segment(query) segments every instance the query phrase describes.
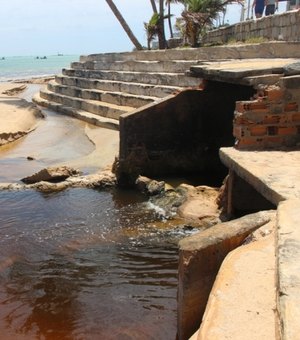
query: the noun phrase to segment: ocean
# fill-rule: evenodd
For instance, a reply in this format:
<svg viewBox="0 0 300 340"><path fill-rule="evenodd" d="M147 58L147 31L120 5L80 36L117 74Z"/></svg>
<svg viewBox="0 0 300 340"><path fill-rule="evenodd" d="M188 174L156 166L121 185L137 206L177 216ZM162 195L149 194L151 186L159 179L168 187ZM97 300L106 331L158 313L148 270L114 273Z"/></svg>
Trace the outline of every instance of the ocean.
<svg viewBox="0 0 300 340"><path fill-rule="evenodd" d="M79 60L79 55L53 55L51 56L20 56L4 57L0 56L0 82L4 82L12 80L21 79L27 79L32 77L47 76L61 73L62 68L69 67L71 62Z"/></svg>

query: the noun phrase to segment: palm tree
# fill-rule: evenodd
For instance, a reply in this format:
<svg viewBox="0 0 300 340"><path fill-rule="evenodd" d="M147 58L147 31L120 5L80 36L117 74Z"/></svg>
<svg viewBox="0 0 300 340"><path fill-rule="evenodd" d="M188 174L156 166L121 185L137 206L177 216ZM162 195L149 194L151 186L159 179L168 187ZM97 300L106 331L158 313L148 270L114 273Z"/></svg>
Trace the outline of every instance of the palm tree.
<svg viewBox="0 0 300 340"><path fill-rule="evenodd" d="M149 22L148 23L144 22L144 27L146 31L147 37L147 46L149 51L151 48L151 42L157 35L158 37L159 27L159 14L156 12L155 14L154 12Z"/></svg>
<svg viewBox="0 0 300 340"><path fill-rule="evenodd" d="M184 0L166 0L165 2L168 9L168 14L167 14L169 30L170 32L170 37L173 38L174 34L173 36L173 31L171 19L172 16L171 11L171 4L174 3L174 4L179 3L184 3Z"/></svg>
<svg viewBox="0 0 300 340"><path fill-rule="evenodd" d="M155 0L150 0L151 5L153 10L153 13L157 13L157 9L156 5Z"/></svg>
<svg viewBox="0 0 300 340"><path fill-rule="evenodd" d="M150 49L150 43L154 38L156 36L158 37L159 45L159 49L164 49L167 47L166 38L165 40L164 20L166 17L164 14L164 0L159 0L159 10L158 12L157 7L155 1L156 0L150 0L151 5L153 10L153 14L149 22L144 24L145 29L147 34L148 45L148 49Z"/></svg>
<svg viewBox="0 0 300 340"><path fill-rule="evenodd" d="M136 48L138 50L142 50L143 48L131 30L120 12L112 0L106 0L107 3L110 8L114 14L128 36Z"/></svg>
<svg viewBox="0 0 300 340"><path fill-rule="evenodd" d="M167 45L165 37L164 22L164 0L159 0L159 28L158 33L159 45L159 49L164 49L168 46Z"/></svg>
<svg viewBox="0 0 300 340"><path fill-rule="evenodd" d="M198 41L199 37L203 32L206 28L212 26L213 20L217 17L220 12L224 12L227 5L234 2L238 2L240 0L184 0L185 5L185 9L182 13L181 23L182 25L182 30L184 34L190 43L192 47L198 46Z"/></svg>
<svg viewBox="0 0 300 340"><path fill-rule="evenodd" d="M168 22L170 34L170 37L173 38L173 32L171 20L171 2L174 2L171 0L166 0L166 4L168 9Z"/></svg>

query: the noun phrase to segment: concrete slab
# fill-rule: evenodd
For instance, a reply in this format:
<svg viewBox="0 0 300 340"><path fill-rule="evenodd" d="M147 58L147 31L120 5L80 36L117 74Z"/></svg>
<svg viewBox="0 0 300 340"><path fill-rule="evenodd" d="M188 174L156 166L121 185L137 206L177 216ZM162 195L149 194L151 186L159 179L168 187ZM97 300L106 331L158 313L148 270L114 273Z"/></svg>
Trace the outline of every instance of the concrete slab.
<svg viewBox="0 0 300 340"><path fill-rule="evenodd" d="M276 205L278 205L277 226L277 243L275 246L277 261L276 271L277 277L278 300L277 307L280 321L281 339L286 340L299 339L300 329L299 321L300 317L300 232L299 224L300 218L300 175L299 171L300 157L300 150L264 151L242 151L231 148L222 148L220 151L220 156L223 163L230 169L236 173L251 185L266 198Z"/></svg>
<svg viewBox="0 0 300 340"><path fill-rule="evenodd" d="M249 81L248 77L252 77L256 75L277 74L284 73L284 68L293 63L299 62L299 59L291 58L257 58L253 59L236 59L224 61L204 62L200 65L195 65L190 68L192 75L211 80L241 83L246 83Z"/></svg>
<svg viewBox="0 0 300 340"><path fill-rule="evenodd" d="M299 339L300 333L300 307L300 230L299 226L300 220L300 199L295 199L280 203L278 210L278 242L277 246L278 252L278 288L279 292L278 297L278 305L280 312L281 330L282 340L292 340Z"/></svg>
<svg viewBox="0 0 300 340"><path fill-rule="evenodd" d="M241 151L234 148L220 148L220 158L224 164L252 186L269 201L276 205L281 201L294 198L300 199L300 174L299 170L300 158L300 150L282 151Z"/></svg>
<svg viewBox="0 0 300 340"><path fill-rule="evenodd" d="M225 339L238 340L242 339L245 340L278 339L276 332L277 329L276 306L275 261L274 232L270 231L274 228L275 218L272 222L273 226L269 225L262 227L261 234L265 236L254 242L241 246L229 253L223 262L211 292L201 326L198 335L197 340L221 340Z"/></svg>
<svg viewBox="0 0 300 340"><path fill-rule="evenodd" d="M185 340L192 336L197 329L199 325L205 310L207 301L217 274L224 259L231 251L243 244L244 240L252 233L259 228L269 223L274 215L274 211L262 211L257 213L244 216L238 219L219 224L190 236L183 239L179 242L178 293L177 297L178 303L178 340ZM259 280L262 285L264 285L264 280ZM226 308L223 313L228 313ZM202 339L214 339L208 337ZM275 305L275 298L273 298L274 303ZM237 312L233 309L233 313Z"/></svg>

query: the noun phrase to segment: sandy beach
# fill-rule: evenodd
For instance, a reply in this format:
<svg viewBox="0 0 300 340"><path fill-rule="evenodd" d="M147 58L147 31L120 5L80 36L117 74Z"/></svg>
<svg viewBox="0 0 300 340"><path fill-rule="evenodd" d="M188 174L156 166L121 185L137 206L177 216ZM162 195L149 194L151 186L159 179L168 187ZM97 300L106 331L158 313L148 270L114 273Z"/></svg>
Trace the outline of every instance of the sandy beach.
<svg viewBox="0 0 300 340"><path fill-rule="evenodd" d="M0 83L0 118L1 122L0 129L0 146L14 141L22 137L34 129L35 129L39 121L43 118L43 114L37 107L23 99L16 97L19 91L23 91L21 85L12 83Z"/></svg>
<svg viewBox="0 0 300 340"><path fill-rule="evenodd" d="M0 83L0 145L1 181L10 182L32 174L46 167L66 165L77 169L85 173L95 173L111 166L118 152L119 142L119 136L118 131L96 127L73 118L40 110L36 105L19 97L27 97L25 91L31 91L29 84L45 84L44 80L33 79L33 82ZM33 161L28 162L27 156L33 157Z"/></svg>

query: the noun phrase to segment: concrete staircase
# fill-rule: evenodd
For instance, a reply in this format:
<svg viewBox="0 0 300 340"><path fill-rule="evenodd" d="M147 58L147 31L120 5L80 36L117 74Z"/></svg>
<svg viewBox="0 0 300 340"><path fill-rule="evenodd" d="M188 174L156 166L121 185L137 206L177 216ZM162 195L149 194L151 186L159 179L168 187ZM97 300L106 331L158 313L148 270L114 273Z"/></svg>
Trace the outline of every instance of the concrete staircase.
<svg viewBox="0 0 300 340"><path fill-rule="evenodd" d="M197 64L197 59L185 60L170 59L171 55L176 58L176 53L169 54L168 58L163 58L161 51L145 51L138 52L98 54L80 57L80 61L72 63L70 68L62 70L62 74L56 76L54 80L49 82L46 89L41 90L33 99L35 103L62 113L68 114L95 125L118 129L119 117L124 113L132 112L136 109L160 100L165 97L175 92L180 91L187 87L199 86L200 80L186 75L186 71L193 65Z"/></svg>
<svg viewBox="0 0 300 340"><path fill-rule="evenodd" d="M205 61L256 58L272 58L299 57L299 43L277 42L270 42L258 44L248 44L226 46L204 47L195 49L185 48L178 49L96 54L81 56L79 62L73 62L70 68L63 70L61 75L56 76L54 81L49 82L47 89L41 91L34 99L36 103L62 113L68 114L96 125L117 129L120 115L131 112L146 105L156 102L169 95L188 87L198 87L202 79L190 71L191 66L195 67Z"/></svg>

